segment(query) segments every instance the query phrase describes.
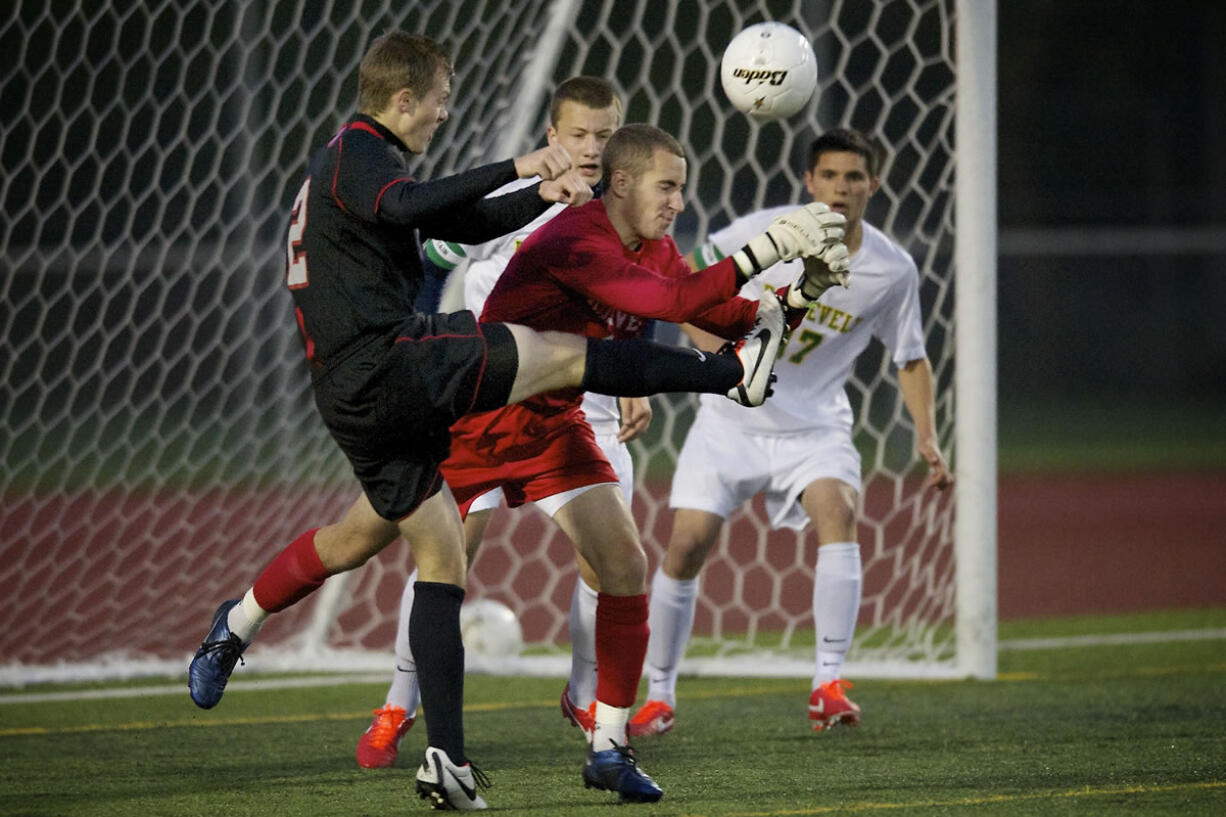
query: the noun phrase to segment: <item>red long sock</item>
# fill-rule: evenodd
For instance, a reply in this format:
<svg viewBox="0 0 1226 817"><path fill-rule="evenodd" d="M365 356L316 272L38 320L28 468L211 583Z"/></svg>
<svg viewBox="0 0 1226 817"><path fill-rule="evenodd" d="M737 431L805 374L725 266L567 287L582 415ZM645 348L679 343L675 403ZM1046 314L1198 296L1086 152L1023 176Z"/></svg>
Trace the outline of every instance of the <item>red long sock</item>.
<svg viewBox="0 0 1226 817"><path fill-rule="evenodd" d="M634 704L649 640L648 613L648 596L644 594L629 596L615 596L599 593L596 610L595 646L598 670L597 700L608 705L628 708Z"/></svg>
<svg viewBox="0 0 1226 817"><path fill-rule="evenodd" d="M254 596L259 606L270 613L280 611L292 605L321 586L330 573L323 565L314 546L315 528L302 534L281 551L263 571L257 579L253 587Z"/></svg>

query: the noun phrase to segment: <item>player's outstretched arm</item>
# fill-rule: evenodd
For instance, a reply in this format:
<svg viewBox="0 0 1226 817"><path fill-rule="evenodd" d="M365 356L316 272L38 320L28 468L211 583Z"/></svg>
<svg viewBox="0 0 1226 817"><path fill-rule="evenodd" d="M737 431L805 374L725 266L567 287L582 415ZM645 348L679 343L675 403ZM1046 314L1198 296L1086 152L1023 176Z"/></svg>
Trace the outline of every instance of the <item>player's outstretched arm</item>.
<svg viewBox="0 0 1226 817"><path fill-rule="evenodd" d="M788 261L803 256L819 256L829 248L843 242L845 217L819 202L813 202L797 210L776 217L764 233L755 237L733 255L737 267L747 279L780 261Z"/></svg>

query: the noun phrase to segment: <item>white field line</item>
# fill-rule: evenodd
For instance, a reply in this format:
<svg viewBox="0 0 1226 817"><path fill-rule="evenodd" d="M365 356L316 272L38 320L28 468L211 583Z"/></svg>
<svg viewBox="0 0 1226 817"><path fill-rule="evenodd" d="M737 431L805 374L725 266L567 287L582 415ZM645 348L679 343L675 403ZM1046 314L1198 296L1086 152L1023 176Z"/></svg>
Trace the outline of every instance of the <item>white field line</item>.
<svg viewBox="0 0 1226 817"><path fill-rule="evenodd" d="M1161 643L1226 639L1226 628L1211 629L1164 631L1044 638L1036 638L1005 640L999 642L998 649L1002 651L1016 651L1069 648L1077 647Z"/></svg>
<svg viewBox="0 0 1226 817"><path fill-rule="evenodd" d="M1040 650L1226 639L1226 628L1164 631L1002 640L997 644L1000 651ZM69 691L48 693L16 693L0 694L0 704L94 700L167 695L186 695L186 682L164 685ZM389 673L382 671L347 674L333 673L328 675L269 679L235 680L228 685L227 690L265 690L332 686L346 684L377 683L388 681ZM569 669L569 661L563 656L521 657L505 668L510 674L564 676ZM479 672L497 672L497 667L474 667ZM706 675L701 666L694 666L698 673Z"/></svg>

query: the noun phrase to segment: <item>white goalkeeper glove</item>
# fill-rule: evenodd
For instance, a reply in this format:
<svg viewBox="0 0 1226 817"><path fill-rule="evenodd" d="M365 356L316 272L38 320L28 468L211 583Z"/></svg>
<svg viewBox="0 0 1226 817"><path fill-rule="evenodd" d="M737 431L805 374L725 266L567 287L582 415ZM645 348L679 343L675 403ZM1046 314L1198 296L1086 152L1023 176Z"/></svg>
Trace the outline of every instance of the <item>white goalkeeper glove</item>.
<svg viewBox="0 0 1226 817"><path fill-rule="evenodd" d="M749 279L779 261L788 261L803 256L820 256L822 252L832 245L841 244L844 233L845 217L841 214L833 212L822 202L812 202L802 208L776 217L764 233L753 238L733 256L738 269Z"/></svg>
<svg viewBox="0 0 1226 817"><path fill-rule="evenodd" d="M806 308L829 288L836 285L848 287L850 256L845 245L841 241L825 248L820 254L813 256L802 256L803 270L799 277L789 288L787 295L787 305L794 308Z"/></svg>

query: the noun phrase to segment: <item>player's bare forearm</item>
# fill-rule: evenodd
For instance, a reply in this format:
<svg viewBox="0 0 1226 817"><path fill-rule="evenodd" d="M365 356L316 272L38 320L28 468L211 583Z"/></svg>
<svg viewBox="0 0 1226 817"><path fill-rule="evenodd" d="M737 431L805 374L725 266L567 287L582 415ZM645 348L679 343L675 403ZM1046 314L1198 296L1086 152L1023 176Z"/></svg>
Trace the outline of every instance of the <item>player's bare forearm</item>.
<svg viewBox="0 0 1226 817"><path fill-rule="evenodd" d="M907 362L898 372L899 386L916 431L916 451L927 463L930 470L924 484L943 490L952 485L954 478L940 448L936 427L935 402L935 382L930 362L925 358Z"/></svg>

